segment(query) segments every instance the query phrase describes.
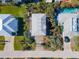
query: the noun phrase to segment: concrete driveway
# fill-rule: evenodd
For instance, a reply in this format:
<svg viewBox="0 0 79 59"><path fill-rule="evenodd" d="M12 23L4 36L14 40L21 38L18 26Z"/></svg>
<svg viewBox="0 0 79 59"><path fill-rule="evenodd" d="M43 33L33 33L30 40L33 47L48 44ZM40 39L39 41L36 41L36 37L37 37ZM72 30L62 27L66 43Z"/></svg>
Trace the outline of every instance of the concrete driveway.
<svg viewBox="0 0 79 59"><path fill-rule="evenodd" d="M5 36L5 42L6 40L5 45L4 51L11 52L9 51L13 52L14 50L14 37L11 37Z"/></svg>

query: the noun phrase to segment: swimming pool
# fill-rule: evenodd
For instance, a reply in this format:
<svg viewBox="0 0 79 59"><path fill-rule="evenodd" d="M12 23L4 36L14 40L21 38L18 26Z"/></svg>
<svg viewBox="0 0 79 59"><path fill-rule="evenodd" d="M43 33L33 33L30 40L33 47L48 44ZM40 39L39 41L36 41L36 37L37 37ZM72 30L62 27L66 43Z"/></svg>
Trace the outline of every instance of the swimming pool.
<svg viewBox="0 0 79 59"><path fill-rule="evenodd" d="M79 8L64 8L62 12L63 13L77 13L75 12L79 11Z"/></svg>

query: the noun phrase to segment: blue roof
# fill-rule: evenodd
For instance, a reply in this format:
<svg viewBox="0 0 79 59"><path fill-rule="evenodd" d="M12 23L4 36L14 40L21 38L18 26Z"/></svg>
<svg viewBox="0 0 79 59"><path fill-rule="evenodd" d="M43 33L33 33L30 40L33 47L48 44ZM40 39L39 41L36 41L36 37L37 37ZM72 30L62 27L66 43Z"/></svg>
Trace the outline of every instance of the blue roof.
<svg viewBox="0 0 79 59"><path fill-rule="evenodd" d="M8 17L12 15L10 14L0 14L0 18L3 20Z"/></svg>
<svg viewBox="0 0 79 59"><path fill-rule="evenodd" d="M5 30L8 34L12 35L12 31L11 31L7 28L4 26L3 25L4 32Z"/></svg>
<svg viewBox="0 0 79 59"><path fill-rule="evenodd" d="M3 29L1 29L8 33L8 34L12 36L12 33L17 33L18 30L18 20L14 17L12 15L9 14L0 14L0 17L3 20L3 24L2 25L3 25ZM4 35L4 36L7 36L7 35ZM0 31L1 32L1 31ZM1 34L1 33L0 34Z"/></svg>
<svg viewBox="0 0 79 59"><path fill-rule="evenodd" d="M7 25L10 26L13 30L17 31L18 23L17 25L18 21L15 19L10 23Z"/></svg>
<svg viewBox="0 0 79 59"><path fill-rule="evenodd" d="M6 21L10 21L8 20L13 16L9 15L5 18L5 17L4 15L4 19L0 18L3 20L3 23L8 22Z"/></svg>

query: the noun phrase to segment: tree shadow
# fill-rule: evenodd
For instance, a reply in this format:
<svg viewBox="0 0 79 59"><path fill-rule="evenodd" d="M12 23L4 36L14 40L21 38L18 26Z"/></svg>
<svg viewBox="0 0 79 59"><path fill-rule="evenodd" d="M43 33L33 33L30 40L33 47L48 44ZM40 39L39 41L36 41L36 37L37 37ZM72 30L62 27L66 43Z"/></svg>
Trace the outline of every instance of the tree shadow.
<svg viewBox="0 0 79 59"><path fill-rule="evenodd" d="M49 17L46 17L46 35L51 35L51 32L50 32L52 24L51 23L49 20L50 20Z"/></svg>
<svg viewBox="0 0 79 59"><path fill-rule="evenodd" d="M24 32L24 25L23 18L19 17L17 17L18 21L18 27L17 36L22 36Z"/></svg>

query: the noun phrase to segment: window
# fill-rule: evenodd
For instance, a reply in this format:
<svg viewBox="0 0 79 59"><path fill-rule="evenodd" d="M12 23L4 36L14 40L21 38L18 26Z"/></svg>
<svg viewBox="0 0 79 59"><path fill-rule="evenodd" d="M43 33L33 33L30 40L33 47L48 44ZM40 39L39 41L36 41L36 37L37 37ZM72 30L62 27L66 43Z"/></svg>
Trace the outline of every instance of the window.
<svg viewBox="0 0 79 59"><path fill-rule="evenodd" d="M77 18L77 31L79 31L79 18Z"/></svg>

